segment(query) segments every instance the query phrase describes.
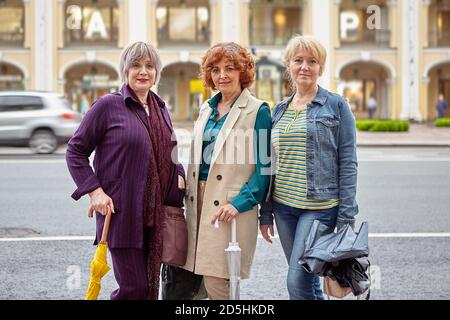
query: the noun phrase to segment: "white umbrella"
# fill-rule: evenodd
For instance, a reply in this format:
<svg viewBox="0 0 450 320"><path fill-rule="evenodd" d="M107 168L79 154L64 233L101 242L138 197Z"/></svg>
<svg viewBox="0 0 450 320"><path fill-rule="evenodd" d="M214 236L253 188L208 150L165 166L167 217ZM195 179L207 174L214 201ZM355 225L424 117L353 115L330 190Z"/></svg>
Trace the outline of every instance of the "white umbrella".
<svg viewBox="0 0 450 320"><path fill-rule="evenodd" d="M233 219L231 229L231 240L228 247L225 251L227 256L228 263L228 267L230 280L229 279L230 300L240 300L240 279L241 257L241 248L240 248L236 238L236 219Z"/></svg>

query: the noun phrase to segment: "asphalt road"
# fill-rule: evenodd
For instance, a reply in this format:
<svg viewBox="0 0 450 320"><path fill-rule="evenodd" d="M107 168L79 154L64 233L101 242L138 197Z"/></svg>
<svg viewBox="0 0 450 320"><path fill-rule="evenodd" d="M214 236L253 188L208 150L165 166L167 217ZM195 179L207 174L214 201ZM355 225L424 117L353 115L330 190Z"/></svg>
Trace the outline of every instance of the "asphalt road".
<svg viewBox="0 0 450 320"><path fill-rule="evenodd" d="M450 196L450 148L359 148L358 200L360 211L358 222L369 221L370 231L370 257L373 277L372 299L450 299ZM83 299L89 278L89 264L95 251L91 238L95 229L93 220L87 219L88 198L76 202L69 198L75 187L68 173L64 159L63 150L56 155L43 157L31 156L17 151L13 156L9 150L0 149L0 299ZM240 295L244 299L288 299L285 281L287 266L277 237L272 246L259 239L251 278L242 282ZM103 280L101 298L106 299L116 285L111 271ZM34 240L29 237L58 237L77 237L60 241L54 239Z"/></svg>

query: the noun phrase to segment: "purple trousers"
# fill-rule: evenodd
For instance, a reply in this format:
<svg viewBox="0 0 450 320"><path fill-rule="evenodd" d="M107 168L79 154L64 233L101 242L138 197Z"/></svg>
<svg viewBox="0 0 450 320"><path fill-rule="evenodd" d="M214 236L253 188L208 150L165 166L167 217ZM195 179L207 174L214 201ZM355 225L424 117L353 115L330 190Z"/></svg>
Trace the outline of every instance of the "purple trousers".
<svg viewBox="0 0 450 320"><path fill-rule="evenodd" d="M111 254L114 274L116 280L119 288L112 292L110 296L111 300L147 300L149 292L147 270L147 248L138 249L132 248L109 249Z"/></svg>

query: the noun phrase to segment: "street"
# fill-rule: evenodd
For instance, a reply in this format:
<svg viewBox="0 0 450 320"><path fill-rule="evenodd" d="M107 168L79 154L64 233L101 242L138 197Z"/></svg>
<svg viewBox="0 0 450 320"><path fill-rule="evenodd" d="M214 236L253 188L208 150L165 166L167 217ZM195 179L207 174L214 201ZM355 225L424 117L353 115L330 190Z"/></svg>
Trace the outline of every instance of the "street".
<svg viewBox="0 0 450 320"><path fill-rule="evenodd" d="M359 167L358 186L358 200L360 213L357 217L357 227L364 221L369 221L370 241L370 259L372 266L372 299L450 299L450 187L450 148L391 148L359 147L358 152ZM92 241L95 228L94 221L87 217L88 197L76 202L69 198L75 187L68 172L63 151L51 156L30 156L18 149L17 153L0 152L0 299L83 299L89 278L89 265L95 251ZM251 278L241 283L241 298L250 300L277 299L288 299L286 283L287 264L277 237L271 246L259 237ZM100 299L108 299L110 293L116 286L112 270L103 279Z"/></svg>

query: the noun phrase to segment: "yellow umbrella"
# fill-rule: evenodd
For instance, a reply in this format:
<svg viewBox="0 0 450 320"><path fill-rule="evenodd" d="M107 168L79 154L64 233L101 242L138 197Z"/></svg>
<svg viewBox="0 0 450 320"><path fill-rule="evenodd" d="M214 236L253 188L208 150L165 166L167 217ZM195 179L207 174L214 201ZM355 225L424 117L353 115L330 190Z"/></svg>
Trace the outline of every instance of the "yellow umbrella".
<svg viewBox="0 0 450 320"><path fill-rule="evenodd" d="M107 263L107 238L111 216L111 212L109 209L105 219L101 240L97 248L94 258L91 262L90 268L91 270L91 276L88 288L85 299L88 300L97 300L101 287L101 280L106 273L110 270L110 268Z"/></svg>

